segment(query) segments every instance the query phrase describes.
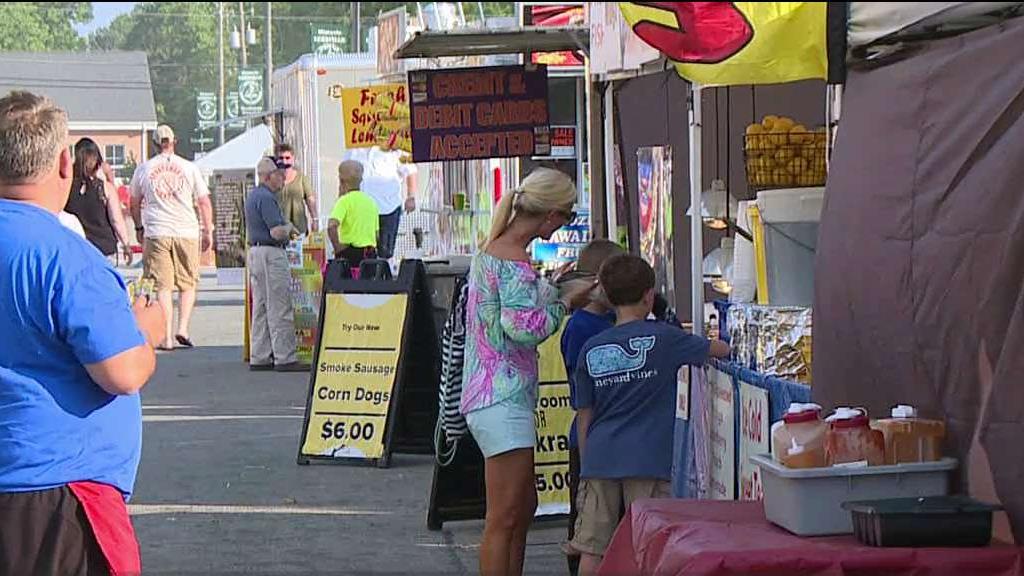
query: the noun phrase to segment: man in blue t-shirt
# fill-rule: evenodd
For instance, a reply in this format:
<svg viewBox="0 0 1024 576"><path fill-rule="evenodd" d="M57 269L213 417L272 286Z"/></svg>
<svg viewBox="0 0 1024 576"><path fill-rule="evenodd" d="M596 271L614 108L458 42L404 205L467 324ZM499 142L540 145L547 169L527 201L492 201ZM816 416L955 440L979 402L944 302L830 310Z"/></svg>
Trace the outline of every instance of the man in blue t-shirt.
<svg viewBox="0 0 1024 576"><path fill-rule="evenodd" d="M584 346L591 338L612 327L614 323L611 305L600 290L594 290L589 305L574 312L563 329L560 345L569 385L571 402L575 410L575 387L573 382L578 358ZM605 239L596 239L587 244L581 251L574 270L571 274L577 279L587 281L596 281L598 273L605 261L616 255L623 254L624 250L617 244ZM576 502L579 482L580 460L575 415L568 430L569 444L569 480L570 508L568 530L568 542L573 540L575 533L575 523L578 513ZM574 576L578 573L579 554L567 549L570 574Z"/></svg>
<svg viewBox="0 0 1024 576"><path fill-rule="evenodd" d="M0 238L0 380L0 574L42 574L91 573L98 566L134 569L138 556L124 501L132 491L141 449L141 408L138 393L155 369L154 345L163 335L164 316L160 307L141 302L132 310L123 281L95 247L62 226L56 216L67 202L72 173L66 113L47 99L25 92L13 92L0 100Z"/></svg>
<svg viewBox="0 0 1024 576"><path fill-rule="evenodd" d="M668 323L648 321L655 301L655 273L641 257L622 255L609 259L602 268L599 276L601 287L615 310L616 326L589 340L580 355L575 374L575 397L578 410L579 448L582 455L578 506L580 511L571 547L582 555L580 574L594 574L623 513L633 501L643 498L670 497L677 373L685 365L702 365L710 356L726 357L730 349L725 343L694 336Z"/></svg>

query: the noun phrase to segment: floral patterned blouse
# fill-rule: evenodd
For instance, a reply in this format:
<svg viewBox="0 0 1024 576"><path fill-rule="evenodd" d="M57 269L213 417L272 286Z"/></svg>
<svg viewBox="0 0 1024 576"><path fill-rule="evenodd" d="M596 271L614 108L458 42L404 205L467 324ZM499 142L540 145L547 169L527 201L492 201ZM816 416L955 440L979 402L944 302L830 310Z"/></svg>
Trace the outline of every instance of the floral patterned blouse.
<svg viewBox="0 0 1024 576"><path fill-rule="evenodd" d="M538 377L538 345L558 331L566 312L565 308L558 300L557 289L540 278L527 262L504 260L482 253L474 257L470 270L467 309L467 333L464 378L461 406L463 414L479 410L510 399L529 409L536 408Z"/></svg>

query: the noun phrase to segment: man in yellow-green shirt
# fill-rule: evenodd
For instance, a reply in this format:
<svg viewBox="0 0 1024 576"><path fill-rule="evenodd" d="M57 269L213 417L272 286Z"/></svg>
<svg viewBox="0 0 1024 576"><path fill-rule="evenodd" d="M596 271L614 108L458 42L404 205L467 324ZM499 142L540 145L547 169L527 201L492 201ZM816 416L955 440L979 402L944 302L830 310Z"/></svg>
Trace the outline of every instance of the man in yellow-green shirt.
<svg viewBox="0 0 1024 576"><path fill-rule="evenodd" d="M368 195L360 190L363 176L363 166L357 161L344 161L339 166L339 189L340 195L331 212L328 224L328 235L333 245L335 257L346 259L353 270L357 270L363 260L377 258L376 248L379 225L379 212L376 202Z"/></svg>

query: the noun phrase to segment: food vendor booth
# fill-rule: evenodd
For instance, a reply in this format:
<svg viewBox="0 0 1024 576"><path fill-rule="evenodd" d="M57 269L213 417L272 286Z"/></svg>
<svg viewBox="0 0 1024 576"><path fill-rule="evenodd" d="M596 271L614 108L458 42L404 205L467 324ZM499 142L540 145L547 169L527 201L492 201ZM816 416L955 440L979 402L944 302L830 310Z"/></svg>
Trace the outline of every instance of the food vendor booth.
<svg viewBox="0 0 1024 576"><path fill-rule="evenodd" d="M1013 192L1024 147L1023 70L1015 48L1024 42L1020 3L944 3L928 4L822 3L723 3L621 4L634 33L672 56L681 75L706 85L768 83L815 77L843 83L821 106L843 113L840 128L829 137L829 175L813 247L813 342L810 321L790 306L772 305L767 279L775 262L755 262L758 303L734 305L722 314L739 356L680 383L681 414L692 423L685 454L693 458L689 496L722 500L643 501L626 513L600 571L604 574L1024 574L1020 549L1008 543L1024 524L1019 487L1021 454L1010 437L1019 437L1021 401L1009 382L1024 373L1018 354L1007 353L1019 339L1019 296L1024 285L1019 244L1020 195ZM755 259L768 260L766 234L798 245L809 243L782 220L758 221L758 211L741 211L735 225L753 236ZM756 171L765 150L757 139L782 136L763 126L747 130L747 176ZM700 146L691 146L692 205L701 204ZM690 142L700 142L700 98L693 98ZM701 290L694 288L693 318L707 318ZM904 432L913 440L913 460L898 456ZM692 218L694 254L700 254L700 220ZM693 257L693 279L704 277L704 258ZM785 458L810 454L814 466L807 468ZM789 125L788 143L802 142L804 135ZM713 27L729 20L739 24L727 34ZM817 430L807 439L794 431L809 424ZM763 488L763 502L730 502L734 498L757 498ZM931 435L933 423L943 429L945 438ZM914 404L916 410L890 410L900 404ZM910 502L878 499L912 495ZM772 162L796 158L775 152ZM748 30L746 40L729 35ZM771 61L752 58L773 52ZM811 375L809 385L793 381Z"/></svg>

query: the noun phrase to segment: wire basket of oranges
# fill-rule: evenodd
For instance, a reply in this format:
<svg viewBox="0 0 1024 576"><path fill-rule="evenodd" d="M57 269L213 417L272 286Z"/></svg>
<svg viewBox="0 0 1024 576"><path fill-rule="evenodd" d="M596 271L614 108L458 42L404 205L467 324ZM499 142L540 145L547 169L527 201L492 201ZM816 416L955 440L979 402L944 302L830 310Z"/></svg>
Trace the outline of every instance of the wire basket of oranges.
<svg viewBox="0 0 1024 576"><path fill-rule="evenodd" d="M746 129L744 145L747 179L750 186L756 189L824 186L826 179L826 149L828 138L825 128L809 129L787 117L768 115L761 122L749 125Z"/></svg>

